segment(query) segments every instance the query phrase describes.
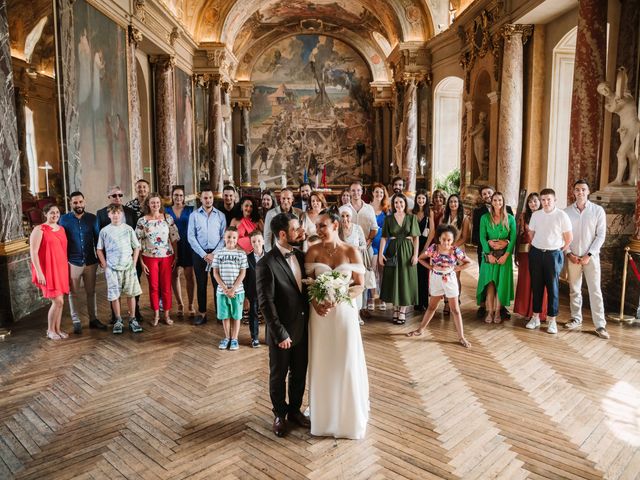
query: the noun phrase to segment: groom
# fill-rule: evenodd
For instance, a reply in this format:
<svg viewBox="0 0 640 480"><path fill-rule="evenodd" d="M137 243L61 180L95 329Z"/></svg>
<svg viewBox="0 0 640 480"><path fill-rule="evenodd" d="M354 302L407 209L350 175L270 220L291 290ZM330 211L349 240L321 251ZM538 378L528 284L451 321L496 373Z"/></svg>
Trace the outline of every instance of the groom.
<svg viewBox="0 0 640 480"><path fill-rule="evenodd" d="M271 231L276 241L275 246L258 262L256 270L258 301L266 323L266 342L269 347L270 375L269 383L271 400L275 417L272 430L276 436L283 437L287 431L287 419L303 427L310 428L310 422L300 411L305 388L306 375L308 359L308 323L309 305L304 284L304 254L293 248L293 244L299 244L303 237L297 217L290 213L280 213L272 218L270 224ZM288 397L288 405L286 399L286 375L289 374Z"/></svg>

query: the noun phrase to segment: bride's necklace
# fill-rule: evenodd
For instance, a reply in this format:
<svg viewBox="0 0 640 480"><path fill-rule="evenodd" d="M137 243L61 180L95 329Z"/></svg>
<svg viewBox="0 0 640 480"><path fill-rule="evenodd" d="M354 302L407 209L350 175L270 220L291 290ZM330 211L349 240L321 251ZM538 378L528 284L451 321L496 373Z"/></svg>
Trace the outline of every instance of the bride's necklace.
<svg viewBox="0 0 640 480"><path fill-rule="evenodd" d="M333 249L329 249L327 245L327 247L325 247L325 249L327 253L330 257L333 257L336 252L337 252L338 248L338 244L337 243Z"/></svg>

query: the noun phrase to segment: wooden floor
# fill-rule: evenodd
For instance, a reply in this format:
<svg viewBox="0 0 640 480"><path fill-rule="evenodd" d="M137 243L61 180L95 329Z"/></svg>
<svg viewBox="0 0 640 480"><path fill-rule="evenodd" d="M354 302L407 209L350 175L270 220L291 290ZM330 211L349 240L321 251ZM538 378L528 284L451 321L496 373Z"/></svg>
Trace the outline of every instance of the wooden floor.
<svg viewBox="0 0 640 480"><path fill-rule="evenodd" d="M28 479L99 478L183 479L262 478L292 479L449 478L640 479L640 328L610 324L611 341L596 338L588 317L583 332L562 331L556 336L525 330L523 318L490 327L476 319L473 297L463 296L463 312L471 351L458 346L452 321L438 314L425 336L413 340L403 336L420 318L414 315L404 328L388 323L389 312L379 314L362 328L371 386L371 415L366 440L354 441L312 437L299 428L280 440L271 433L267 348L248 348L248 328L243 325L239 352L217 350L221 327L213 322L199 328L179 321L173 326L145 327L145 333L116 335L88 330L63 342L45 341L45 317L18 325L0 347L0 478ZM472 293L476 279L465 273L463 290ZM99 305L105 320L108 308L104 298ZM566 321L567 301L561 307ZM71 330L67 315L64 326Z"/></svg>

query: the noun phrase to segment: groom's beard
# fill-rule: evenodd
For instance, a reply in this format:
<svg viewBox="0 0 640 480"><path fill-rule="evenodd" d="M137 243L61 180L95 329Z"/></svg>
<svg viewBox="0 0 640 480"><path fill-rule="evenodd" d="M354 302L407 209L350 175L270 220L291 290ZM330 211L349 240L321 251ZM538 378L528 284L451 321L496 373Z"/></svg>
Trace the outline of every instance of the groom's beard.
<svg viewBox="0 0 640 480"><path fill-rule="evenodd" d="M288 243L293 247L302 247L303 243L303 241L301 240L289 240Z"/></svg>

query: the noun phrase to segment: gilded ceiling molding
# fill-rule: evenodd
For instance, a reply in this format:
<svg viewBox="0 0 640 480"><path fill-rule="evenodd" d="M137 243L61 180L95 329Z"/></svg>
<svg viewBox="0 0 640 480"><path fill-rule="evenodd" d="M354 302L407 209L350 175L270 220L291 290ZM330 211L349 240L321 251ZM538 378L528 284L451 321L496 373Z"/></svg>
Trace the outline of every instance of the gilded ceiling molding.
<svg viewBox="0 0 640 480"><path fill-rule="evenodd" d="M503 34L499 26L504 16L505 8L503 0L492 0L472 21L458 27L458 34L462 48L459 63L465 73L466 92L469 93L471 72L475 64L489 53L494 57L493 68L494 81L498 81L500 75Z"/></svg>

